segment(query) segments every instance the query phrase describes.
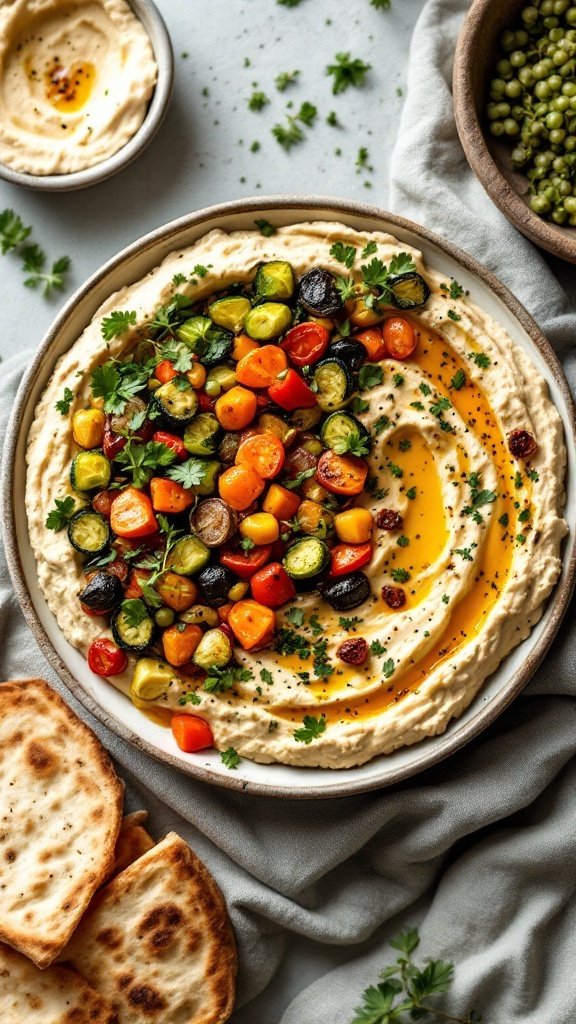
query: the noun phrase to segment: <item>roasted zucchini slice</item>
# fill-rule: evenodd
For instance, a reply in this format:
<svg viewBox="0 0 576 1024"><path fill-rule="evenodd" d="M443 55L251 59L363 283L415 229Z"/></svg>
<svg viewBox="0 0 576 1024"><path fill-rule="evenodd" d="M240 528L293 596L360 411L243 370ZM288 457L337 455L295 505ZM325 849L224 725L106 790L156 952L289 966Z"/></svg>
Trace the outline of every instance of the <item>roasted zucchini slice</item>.
<svg viewBox="0 0 576 1024"><path fill-rule="evenodd" d="M163 385L154 392L153 401L167 424L177 428L190 424L196 413L198 406L198 399L195 390L190 386L182 391L174 379Z"/></svg>
<svg viewBox="0 0 576 1024"><path fill-rule="evenodd" d="M281 334L288 329L292 322L292 311L287 305L277 302L265 302L253 308L246 318L245 325L246 333L255 340L269 340Z"/></svg>
<svg viewBox="0 0 576 1024"><path fill-rule="evenodd" d="M317 390L316 394L318 405L323 412L330 412L341 408L346 402L353 390L354 384L353 376L349 368L342 360L335 358L327 358L317 364L314 371L313 380Z"/></svg>
<svg viewBox="0 0 576 1024"><path fill-rule="evenodd" d="M207 367L215 365L228 357L232 350L234 338L234 334L226 329L215 324L209 317L198 315L188 319L177 329L176 334L179 339L189 345L192 350Z"/></svg>
<svg viewBox="0 0 576 1024"><path fill-rule="evenodd" d="M73 488L79 492L85 492L106 489L111 480L112 472L110 461L100 451L92 450L78 453L72 463L70 471L70 480Z"/></svg>
<svg viewBox="0 0 576 1024"><path fill-rule="evenodd" d="M310 408L296 409L291 416L291 423L296 429L306 431L315 427L319 422L322 417L322 410L317 406Z"/></svg>
<svg viewBox="0 0 576 1024"><path fill-rule="evenodd" d="M130 689L130 699L140 707L140 702L153 702L166 694L172 682L180 682L181 678L175 669L167 663L155 658L140 658L136 663Z"/></svg>
<svg viewBox="0 0 576 1024"><path fill-rule="evenodd" d="M270 299L281 300L290 299L294 292L295 284L294 275L291 265L285 261L274 261L266 263L261 263L258 268L254 282L254 290L259 299Z"/></svg>
<svg viewBox="0 0 576 1024"><path fill-rule="evenodd" d="M89 508L80 510L70 520L68 526L68 538L72 546L80 553L93 556L98 555L106 549L110 538L110 528L108 520L98 513Z"/></svg>
<svg viewBox="0 0 576 1024"><path fill-rule="evenodd" d="M306 537L295 541L288 550L283 560L284 567L288 575L296 581L319 577L326 569L330 560L330 555L328 547L322 540L315 537Z"/></svg>
<svg viewBox="0 0 576 1024"><path fill-rule="evenodd" d="M169 553L166 564L168 568L180 575L192 575L202 570L208 563L210 559L210 552L208 548L198 537L191 535L186 535L180 539L176 543Z"/></svg>
<svg viewBox="0 0 576 1024"><path fill-rule="evenodd" d="M216 489L217 482L217 478L222 466L220 461L205 460L204 465L204 471L202 483L194 486L193 491L195 494L203 496L213 494Z"/></svg>
<svg viewBox="0 0 576 1024"><path fill-rule="evenodd" d="M140 617L134 618L125 606L133 602L124 601L112 617L111 624L112 635L117 645L127 651L140 653L147 649L153 641L155 630L155 622L151 615L146 613ZM143 602L138 601L145 611L146 607Z"/></svg>
<svg viewBox="0 0 576 1024"><path fill-rule="evenodd" d="M246 318L252 307L250 300L244 296L228 296L216 300L209 305L208 310L210 317L214 323L237 334L243 329Z"/></svg>
<svg viewBox="0 0 576 1024"><path fill-rule="evenodd" d="M183 437L183 442L188 452L198 456L210 456L217 452L222 430L216 416L210 413L200 413L186 426Z"/></svg>
<svg viewBox="0 0 576 1024"><path fill-rule="evenodd" d="M365 449L362 453L354 452L356 454L367 454L370 438L369 432L361 422L348 412L341 411L330 414L324 422L321 429L321 437L325 447L331 449L338 454L343 454L351 449L350 442L355 439L358 445L362 445Z"/></svg>
<svg viewBox="0 0 576 1024"><path fill-rule="evenodd" d="M416 272L409 272L389 278L387 285L391 289L392 302L397 308L408 310L422 306L429 298L430 290L424 278Z"/></svg>

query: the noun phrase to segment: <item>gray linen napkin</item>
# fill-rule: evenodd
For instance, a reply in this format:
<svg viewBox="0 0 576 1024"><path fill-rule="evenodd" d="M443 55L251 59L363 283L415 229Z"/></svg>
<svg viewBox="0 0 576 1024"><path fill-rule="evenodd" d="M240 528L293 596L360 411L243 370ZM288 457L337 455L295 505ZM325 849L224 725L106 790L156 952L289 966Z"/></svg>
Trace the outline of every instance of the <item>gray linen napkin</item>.
<svg viewBox="0 0 576 1024"><path fill-rule="evenodd" d="M571 979L575 952L573 851L576 834L576 727L575 634L568 617L549 657L525 692L484 736L435 769L391 790L328 802L278 802L230 793L191 781L127 746L88 715L54 675L35 645L13 597L4 562L0 566L0 675L44 675L101 737L126 781L128 808L148 807L156 836L172 827L184 835L215 874L230 908L240 947L240 989L235 1024L349 1024L363 988L374 981L388 957L387 940L404 922L421 924L423 955L442 956L459 964L451 1011L463 1013L471 1006L483 1010L487 1024L566 1024L573 1019L574 1000ZM574 327L563 292L538 253L502 219L467 168L455 133L449 87L453 49L466 0L431 0L414 31L406 108L393 162L393 208L453 238L496 271L540 321L571 371L569 340ZM4 364L0 388L0 432L26 359L24 355Z"/></svg>

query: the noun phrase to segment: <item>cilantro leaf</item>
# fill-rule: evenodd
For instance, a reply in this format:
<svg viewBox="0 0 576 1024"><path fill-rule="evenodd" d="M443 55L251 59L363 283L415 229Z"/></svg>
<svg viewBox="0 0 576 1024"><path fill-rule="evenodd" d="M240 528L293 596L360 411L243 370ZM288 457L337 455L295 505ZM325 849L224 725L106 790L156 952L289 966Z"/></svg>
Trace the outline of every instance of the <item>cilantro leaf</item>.
<svg viewBox="0 0 576 1024"><path fill-rule="evenodd" d="M131 325L135 325L137 315L136 311L123 311L117 310L112 312L101 320L101 334L105 341L109 341L116 337L126 333Z"/></svg>
<svg viewBox="0 0 576 1024"><path fill-rule="evenodd" d="M0 246L3 255L21 245L31 233L32 229L31 226L25 226L19 216L12 209L4 209L0 214Z"/></svg>
<svg viewBox="0 0 576 1024"><path fill-rule="evenodd" d="M396 996L403 990L402 982L394 978L389 978L375 986L370 986L363 992L363 1005L354 1010L355 1016L351 1024L389 1024L389 1014Z"/></svg>
<svg viewBox="0 0 576 1024"><path fill-rule="evenodd" d="M67 386L64 390L63 397L55 403L55 408L63 415L69 414L70 406L74 399L74 394Z"/></svg>
<svg viewBox="0 0 576 1024"><path fill-rule="evenodd" d="M68 523L75 510L75 499L70 496L63 499L55 499L55 508L48 513L45 523L47 528L56 532L62 530Z"/></svg>
<svg viewBox="0 0 576 1024"><path fill-rule="evenodd" d="M384 375L382 367L377 364L366 363L361 367L358 379L360 390L364 391L373 388L382 383Z"/></svg>
<svg viewBox="0 0 576 1024"><path fill-rule="evenodd" d="M270 101L264 92L260 91L253 92L248 101L248 108L253 111L261 111Z"/></svg>
<svg viewBox="0 0 576 1024"><path fill-rule="evenodd" d="M47 296L55 289L61 290L64 286L64 276L71 263L69 256L64 256L53 262L49 272L45 271L46 254L37 244L23 248L21 253L23 261L22 269L30 275L24 282L25 287L36 288L39 284L43 285L43 295Z"/></svg>
<svg viewBox="0 0 576 1024"><path fill-rule="evenodd" d="M405 252L401 252L394 255L390 262L388 270L390 276L395 276L416 271L416 266L411 255Z"/></svg>
<svg viewBox="0 0 576 1024"><path fill-rule="evenodd" d="M331 256L339 262L343 263L349 270L352 267L356 256L356 251L355 247L339 242L335 242L331 247L329 251Z"/></svg>
<svg viewBox="0 0 576 1024"><path fill-rule="evenodd" d="M369 256L377 252L377 243L374 241L369 241L364 247L361 252L361 258L365 259Z"/></svg>
<svg viewBox="0 0 576 1024"><path fill-rule="evenodd" d="M373 655L377 656L386 653L386 649L381 643L378 639L371 642L370 647L370 651Z"/></svg>
<svg viewBox="0 0 576 1024"><path fill-rule="evenodd" d="M277 229L269 222L264 219L258 219L253 222L258 228L261 234L265 237L270 237L275 234Z"/></svg>
<svg viewBox="0 0 576 1024"><path fill-rule="evenodd" d="M454 309L450 308L447 312L447 315L452 321L457 322L461 321L461 317Z"/></svg>
<svg viewBox="0 0 576 1024"><path fill-rule="evenodd" d="M166 445L160 442L151 441L144 443L138 439L129 439L124 447L115 457L114 461L124 467L123 472L131 476L134 487L143 488L150 480L159 467L168 466L176 459L176 453Z"/></svg>
<svg viewBox="0 0 576 1024"><path fill-rule="evenodd" d="M355 296L356 292L356 285L354 279L350 276L346 278L341 276L337 276L335 281L335 285L342 300L344 301Z"/></svg>
<svg viewBox="0 0 576 1024"><path fill-rule="evenodd" d="M368 402L356 395L352 400L350 407L352 411L356 414L361 414L367 411L370 407Z"/></svg>
<svg viewBox="0 0 576 1024"><path fill-rule="evenodd" d="M286 127L278 123L273 126L271 132L277 141L287 152L295 145L303 141L305 136L294 117L288 116Z"/></svg>
<svg viewBox="0 0 576 1024"><path fill-rule="evenodd" d="M263 668L260 672L260 677L262 681L269 685L273 685L273 677L271 671Z"/></svg>
<svg viewBox="0 0 576 1024"><path fill-rule="evenodd" d="M406 570L402 568L393 568L391 574L392 578L394 582L399 583L403 583L407 582L410 578L410 573Z"/></svg>
<svg viewBox="0 0 576 1024"><path fill-rule="evenodd" d="M171 479L179 483L184 487L189 489L202 484L209 469L209 465L205 460L194 458L189 458L184 462L177 466L171 466L166 475Z"/></svg>
<svg viewBox="0 0 576 1024"><path fill-rule="evenodd" d="M230 770L235 770L240 762L241 759L236 750L231 746L220 753L222 763Z"/></svg>
<svg viewBox="0 0 576 1024"><path fill-rule="evenodd" d="M332 450L340 456L349 452L354 455L360 457L368 454L370 449L367 440L364 436L361 437L358 430L351 430L348 434L337 439L332 445Z"/></svg>
<svg viewBox="0 0 576 1024"><path fill-rule="evenodd" d="M388 658L384 663L382 667L382 671L386 679L389 679L394 674L395 668L395 664L394 659Z"/></svg>
<svg viewBox="0 0 576 1024"><path fill-rule="evenodd" d="M121 610L129 627L137 628L149 615L147 607L141 599L128 599L121 602Z"/></svg>
<svg viewBox="0 0 576 1024"><path fill-rule="evenodd" d="M344 630L356 632L355 626L362 621L361 617L357 616L347 617L339 616L339 624Z"/></svg>
<svg viewBox="0 0 576 1024"><path fill-rule="evenodd" d="M251 670L243 667L235 663L222 668L213 666L209 669L207 678L204 680L203 689L207 692L225 692L230 689L238 682L245 682L250 680L253 676Z"/></svg>
<svg viewBox="0 0 576 1024"><path fill-rule="evenodd" d="M476 365L480 368L485 369L489 367L491 363L490 358L485 354L481 352L472 352L474 353L469 353L468 357L473 360Z"/></svg>
<svg viewBox="0 0 576 1024"><path fill-rule="evenodd" d="M308 127L311 127L317 116L317 110L316 106L307 101L302 103L299 112L294 116Z"/></svg>
<svg viewBox="0 0 576 1024"><path fill-rule="evenodd" d="M371 70L371 65L365 63L359 59L351 59L351 52L340 52L335 55L335 63L327 66L327 74L333 77L332 91L335 95L345 91L350 87L359 87L363 85L366 74Z"/></svg>
<svg viewBox="0 0 576 1024"><path fill-rule="evenodd" d="M294 626L298 628L303 626L305 615L303 610L299 608L293 607L286 612L285 616L286 620L290 622Z"/></svg>
<svg viewBox="0 0 576 1024"><path fill-rule="evenodd" d="M450 386L456 390L460 390L466 383L466 375L460 367L457 371L453 377L452 377Z"/></svg>
<svg viewBox="0 0 576 1024"><path fill-rule="evenodd" d="M179 373L186 373L192 368L193 362L191 350L182 342L178 342L172 339L163 346L161 354L163 360L169 360L173 365L175 371Z"/></svg>
<svg viewBox="0 0 576 1024"><path fill-rule="evenodd" d="M315 739L319 737L326 729L326 720L324 714L319 718L315 718L314 716L306 715L303 720L303 726L293 732L294 739L298 742L302 742L308 745Z"/></svg>
<svg viewBox="0 0 576 1024"><path fill-rule="evenodd" d="M196 692L191 691L186 694L181 696L178 702L181 707L187 704L191 704L194 706L201 705L201 699Z"/></svg>
<svg viewBox="0 0 576 1024"><path fill-rule="evenodd" d="M298 69L292 72L282 72L275 77L275 85L278 91L282 92L291 85L296 83L297 78L300 73Z"/></svg>
<svg viewBox="0 0 576 1024"><path fill-rule="evenodd" d="M302 484L304 480L311 478L316 473L316 467L309 468L311 469L304 470L299 473L292 479L282 481L282 485L286 488L292 490L296 489Z"/></svg>

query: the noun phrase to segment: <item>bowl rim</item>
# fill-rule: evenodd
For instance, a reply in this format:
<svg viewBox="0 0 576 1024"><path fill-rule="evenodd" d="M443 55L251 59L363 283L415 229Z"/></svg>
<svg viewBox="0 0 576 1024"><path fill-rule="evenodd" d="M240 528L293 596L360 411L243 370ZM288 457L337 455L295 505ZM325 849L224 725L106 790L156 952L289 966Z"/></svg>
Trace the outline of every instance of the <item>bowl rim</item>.
<svg viewBox="0 0 576 1024"><path fill-rule="evenodd" d="M135 133L120 149L104 160L78 171L61 174L38 175L15 170L0 161L0 177L8 182L31 190L51 192L75 191L101 183L124 169L136 159L156 135L167 113L174 86L174 55L171 41L164 19L152 0L126 0L148 35L157 66L157 80L143 121Z"/></svg>
<svg viewBox="0 0 576 1024"><path fill-rule="evenodd" d="M15 491L16 456L29 385L35 378L68 316L110 273L134 256L168 242L184 230L197 227L214 219L253 213L291 212L302 220L317 211L353 218L363 217L375 221L382 220L401 230L416 234L459 263L491 289L519 322L546 362L565 401L571 437L566 440L576 446L576 407L558 357L532 317L505 285L473 257L449 241L412 221L377 207L334 197L303 197L295 195L274 195L248 198L214 205L185 215L157 228L131 243L94 272L64 305L42 340L20 383L8 423L3 456L3 486L0 490L0 512L5 538L6 557L12 582L25 618L42 652L70 691L94 717L121 738L161 763L169 764L196 780L251 794L288 799L319 799L336 798L393 786L441 762L491 725L526 685L544 658L560 626L576 583L576 544L569 557L563 556L563 572L546 604L552 609L542 634L523 662L499 692L456 732L435 737L433 749L415 757L409 764L386 770L386 778L330 781L331 769L326 769L326 784L301 788L249 781L222 775L205 766L185 762L148 742L97 703L67 667L53 647L34 607L17 545Z"/></svg>
<svg viewBox="0 0 576 1024"><path fill-rule="evenodd" d="M476 57L478 40L484 29L484 17L494 0L473 0L462 25L458 38L454 58L452 87L455 122L462 147L467 160L484 189L497 207L515 227L535 244L556 256L576 264L576 228L569 236L562 225L554 225L535 214L522 200L497 165L487 144L474 101L472 86L472 67Z"/></svg>

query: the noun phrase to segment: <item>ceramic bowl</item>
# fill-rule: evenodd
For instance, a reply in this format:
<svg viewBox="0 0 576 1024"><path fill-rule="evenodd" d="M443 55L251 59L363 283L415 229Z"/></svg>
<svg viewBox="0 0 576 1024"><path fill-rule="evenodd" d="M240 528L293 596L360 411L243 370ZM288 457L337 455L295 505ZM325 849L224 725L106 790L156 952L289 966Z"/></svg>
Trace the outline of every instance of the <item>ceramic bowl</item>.
<svg viewBox="0 0 576 1024"><path fill-rule="evenodd" d="M565 260L576 263L576 228L560 226L537 215L530 209L529 181L524 175L513 170L510 159L511 146L491 136L484 113L500 33L518 20L520 12L526 4L524 0L474 0L469 9L461 30L455 54L453 81L454 112L461 143L469 163L492 200L511 223L535 244Z"/></svg>
<svg viewBox="0 0 576 1024"><path fill-rule="evenodd" d="M325 198L304 200L293 197L272 197L228 203L185 216L136 241L97 271L64 307L43 340L22 381L8 428L2 500L6 549L14 587L27 620L41 648L64 682L94 715L125 740L194 777L226 787L279 797L337 797L397 783L442 760L490 725L523 688L543 658L558 629L569 600L575 577L576 497L576 432L570 392L555 354L526 310L491 273L458 248L422 227L373 207ZM340 221L360 231L389 231L405 243L421 249L428 265L472 290L476 302L504 327L548 381L551 397L562 416L568 447L567 513L571 530L563 549L563 570L560 580L530 636L506 658L459 719L452 721L445 733L355 768L336 770L263 765L242 760L233 773L222 765L218 752L184 753L177 749L170 730L149 720L130 703L129 699L105 680L91 673L83 656L66 641L40 592L24 514L25 466L26 443L36 404L52 373L58 358L73 344L102 302L114 291L143 277L174 250L189 245L212 229L236 230L254 227L255 218L263 218L278 226L307 220Z"/></svg>
<svg viewBox="0 0 576 1024"><path fill-rule="evenodd" d="M13 184L35 190L51 192L74 191L98 184L124 169L145 149L155 136L166 114L172 94L174 73L174 60L171 42L164 20L152 0L128 0L136 16L144 27L150 39L158 69L157 82L145 117L139 129L123 147L107 159L82 170L60 175L35 175L14 170L5 164L0 163L0 177Z"/></svg>

